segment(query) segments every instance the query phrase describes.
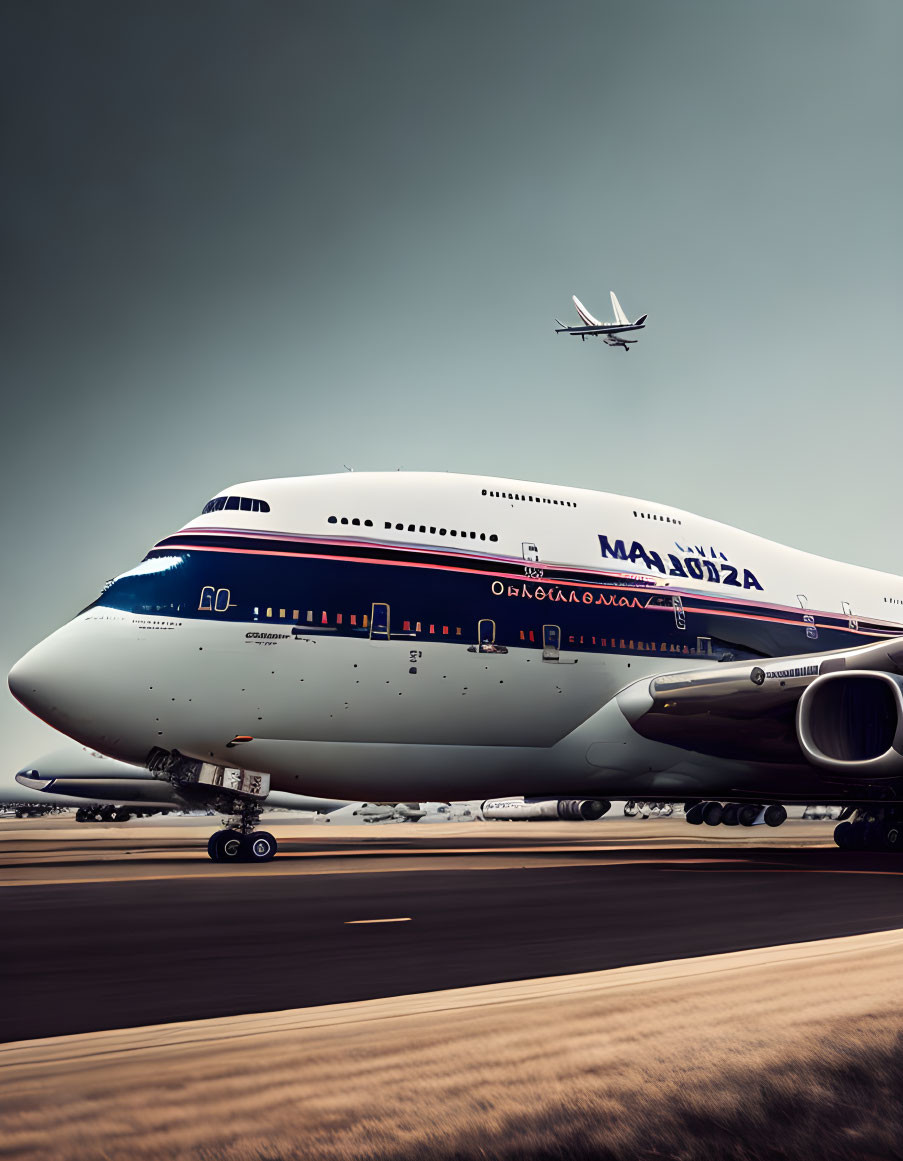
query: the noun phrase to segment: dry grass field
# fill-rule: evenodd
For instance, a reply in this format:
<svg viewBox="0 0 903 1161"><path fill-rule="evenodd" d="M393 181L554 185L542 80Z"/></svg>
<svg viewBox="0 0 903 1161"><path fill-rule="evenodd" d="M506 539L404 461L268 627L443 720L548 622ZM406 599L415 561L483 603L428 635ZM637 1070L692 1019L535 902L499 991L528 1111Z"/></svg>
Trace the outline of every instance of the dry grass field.
<svg viewBox="0 0 903 1161"><path fill-rule="evenodd" d="M58 1038L0 1047L0 1085L4 1106L0 1157L35 1161L80 1161L127 1158L137 1161L321 1161L500 1158L627 1159L799 1159L866 1161L903 1158L903 931L569 976L263 1015Z"/></svg>

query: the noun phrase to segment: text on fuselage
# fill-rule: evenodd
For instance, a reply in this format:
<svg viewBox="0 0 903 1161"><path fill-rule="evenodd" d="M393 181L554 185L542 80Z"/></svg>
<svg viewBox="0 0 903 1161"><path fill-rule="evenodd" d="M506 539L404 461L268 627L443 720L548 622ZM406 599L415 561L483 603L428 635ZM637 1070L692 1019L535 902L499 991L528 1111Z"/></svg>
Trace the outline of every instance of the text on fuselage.
<svg viewBox="0 0 903 1161"><path fill-rule="evenodd" d="M655 570L663 575L733 586L762 591L763 587L749 569L740 569L722 560L711 560L703 557L687 555L682 558L672 553L666 554L666 561L656 550L647 550L639 541L633 541L628 550L623 539L617 539L612 543L606 535L599 534L599 538L602 556L634 564L643 563L646 568Z"/></svg>

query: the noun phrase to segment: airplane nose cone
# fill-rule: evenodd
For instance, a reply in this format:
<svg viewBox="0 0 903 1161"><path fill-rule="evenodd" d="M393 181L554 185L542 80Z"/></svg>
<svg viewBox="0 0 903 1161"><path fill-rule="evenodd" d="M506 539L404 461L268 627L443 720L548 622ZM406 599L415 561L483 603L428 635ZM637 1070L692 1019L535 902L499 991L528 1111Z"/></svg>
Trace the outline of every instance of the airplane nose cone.
<svg viewBox="0 0 903 1161"><path fill-rule="evenodd" d="M135 691L128 687L127 674L93 627L76 620L58 630L36 646L15 664L8 677L9 687L14 697L31 712L49 725L91 747L119 756L118 750L125 745L123 734L131 734L133 726L128 694ZM148 748L143 737L138 747L144 746L138 756L141 761ZM130 751L125 760L135 760Z"/></svg>
<svg viewBox="0 0 903 1161"><path fill-rule="evenodd" d="M71 673L71 665L55 639L59 634L55 634L31 650L15 664L8 676L8 684L13 696L31 712L54 727L65 731L66 707L71 698L67 697L67 688L73 685L75 675Z"/></svg>

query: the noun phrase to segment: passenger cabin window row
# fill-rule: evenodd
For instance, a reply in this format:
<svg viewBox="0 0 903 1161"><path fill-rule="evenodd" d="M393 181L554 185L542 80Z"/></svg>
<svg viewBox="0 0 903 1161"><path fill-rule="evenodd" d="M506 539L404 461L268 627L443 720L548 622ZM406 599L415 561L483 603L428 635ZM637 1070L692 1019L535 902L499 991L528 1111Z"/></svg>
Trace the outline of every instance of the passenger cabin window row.
<svg viewBox="0 0 903 1161"><path fill-rule="evenodd" d="M577 508L577 503L570 501L546 498L529 494L513 493L501 491L487 491L487 489L481 489L481 495L493 498L504 498L510 500L543 503L557 506Z"/></svg>
<svg viewBox="0 0 903 1161"><path fill-rule="evenodd" d="M392 530L414 532L433 535L457 537L463 539L469 539L494 542L498 542L498 535L481 532L448 529L444 527L397 523L385 521L384 530ZM330 516L327 522L333 524L338 523L373 527L373 521L368 519L353 518Z"/></svg>
<svg viewBox="0 0 903 1161"><path fill-rule="evenodd" d="M202 510L202 515L221 510L237 510L255 512L270 512L270 505L265 501L260 499L235 496L221 496L213 499L206 504Z"/></svg>
<svg viewBox="0 0 903 1161"><path fill-rule="evenodd" d="M641 511L633 510L633 517L640 518L670 523L677 525L682 524L682 521L674 517L645 512Z"/></svg>
<svg viewBox="0 0 903 1161"><path fill-rule="evenodd" d="M903 605L903 599L885 596L883 599L885 603L889 603L893 605Z"/></svg>

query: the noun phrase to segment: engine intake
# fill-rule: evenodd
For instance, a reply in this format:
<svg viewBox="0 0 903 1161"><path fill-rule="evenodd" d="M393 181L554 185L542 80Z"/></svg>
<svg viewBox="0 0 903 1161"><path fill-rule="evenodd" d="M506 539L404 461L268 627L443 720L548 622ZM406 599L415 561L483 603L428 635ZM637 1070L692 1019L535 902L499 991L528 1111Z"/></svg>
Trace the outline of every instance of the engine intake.
<svg viewBox="0 0 903 1161"><path fill-rule="evenodd" d="M806 757L815 765L850 778L867 780L897 778L903 775L903 678L890 673L871 671L849 671L823 674L810 684L802 694L797 707L797 737Z"/></svg>

